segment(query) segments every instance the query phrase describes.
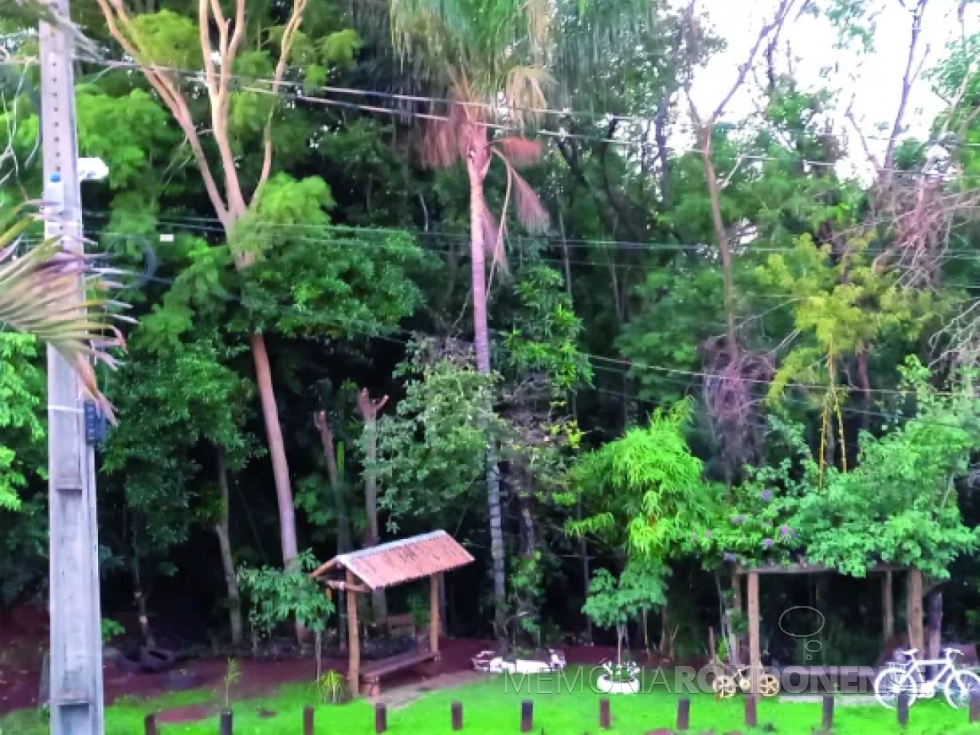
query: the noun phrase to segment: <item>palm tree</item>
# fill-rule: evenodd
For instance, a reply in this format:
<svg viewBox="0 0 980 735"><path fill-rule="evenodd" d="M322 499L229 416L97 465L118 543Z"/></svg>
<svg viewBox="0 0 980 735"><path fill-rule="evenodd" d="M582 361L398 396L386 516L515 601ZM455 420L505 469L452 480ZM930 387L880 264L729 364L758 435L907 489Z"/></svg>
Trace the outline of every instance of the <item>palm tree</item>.
<svg viewBox="0 0 980 735"><path fill-rule="evenodd" d="M422 137L422 157L432 167L448 167L464 161L470 185L471 283L476 364L479 373L490 374L490 355L487 316L487 254L496 268L505 268L504 241L509 205L513 201L518 220L532 234L546 231L549 216L532 188L516 170L541 158L541 144L521 137L491 137L491 129L520 129L540 119L549 102L548 93L574 84L608 56L614 43L626 41L637 29L644 29L654 6L647 0L523 0L390 0L388 22L398 55L434 84L443 87L452 102L447 118L428 125ZM505 564L496 448L490 444L487 453L487 485L493 570L496 633L503 637L506 613ZM495 158L506 168L507 188L499 222L488 207L483 184Z"/></svg>
<svg viewBox="0 0 980 735"><path fill-rule="evenodd" d="M507 104L520 111L507 116L518 128L527 119L522 110L546 106L544 89L551 82L537 47L547 34L548 4L534 0L525 3L411 0L391 0L390 24L398 53L426 68L428 78L445 87L452 102L447 117L426 126L421 139L422 161L433 168L446 168L464 162L470 184L470 253L474 343L477 371L486 375L491 373L487 304L487 255L496 267L505 268L504 241L509 204L513 200L518 220L532 233L544 232L548 225L548 215L534 190L516 171L521 165L534 162L541 156L541 144L518 137L492 138L488 126L494 116L491 103L503 94ZM496 635L503 638L506 613L505 555L499 478L496 447L490 443L486 455L486 478L490 529ZM498 220L489 209L483 184L495 157L506 168L507 188L504 207Z"/></svg>
<svg viewBox="0 0 980 735"><path fill-rule="evenodd" d="M106 350L124 345L121 333L111 322L106 309L116 302L97 295L80 300L79 279L85 277L87 287L98 293L116 285L104 278L111 271L95 266L92 257L68 251L56 239L48 240L20 255L18 251L25 233L33 222L32 218L21 218L0 235L0 324L35 336L59 352L77 371L84 386L102 408L107 417L112 418L112 409L98 388L92 363L101 362L114 366L114 359Z"/></svg>

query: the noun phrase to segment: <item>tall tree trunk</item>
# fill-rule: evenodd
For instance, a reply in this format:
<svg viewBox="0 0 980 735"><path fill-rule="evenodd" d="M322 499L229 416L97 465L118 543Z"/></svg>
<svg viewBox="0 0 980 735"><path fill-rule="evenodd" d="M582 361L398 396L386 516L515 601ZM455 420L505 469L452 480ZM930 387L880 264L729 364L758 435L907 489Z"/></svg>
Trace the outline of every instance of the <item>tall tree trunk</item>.
<svg viewBox="0 0 980 735"><path fill-rule="evenodd" d="M314 417L320 433L337 521L337 553L345 553L353 550L352 536L343 486L338 465L334 438L325 411L321 411ZM338 620L338 636L339 648L342 653L347 651L346 626L347 611L345 590L338 590L337 604Z"/></svg>
<svg viewBox="0 0 980 735"><path fill-rule="evenodd" d="M243 630L240 592L231 548L229 518L230 507L228 478L224 458L223 446L215 445L217 475L221 502L220 514L214 529L219 542L222 565L227 589L228 606L232 643L237 649L243 642Z"/></svg>
<svg viewBox="0 0 980 735"><path fill-rule="evenodd" d="M574 300L571 282L571 271L568 247L562 215L559 211L559 223L562 242L563 259L566 289L570 304L574 307ZM581 534L578 541L579 549L582 560L583 586L585 598L588 599L590 583L590 560L588 550L588 545L585 534ZM568 397L573 419L578 423L577 400L574 391L569 391ZM586 638L588 642L592 642L593 635L591 618L585 615L586 625ZM583 515L583 509L581 496L577 499L576 512L576 519L581 522Z"/></svg>
<svg viewBox="0 0 980 735"><path fill-rule="evenodd" d="M255 369L270 457L272 463L279 511L282 553L284 566L289 569L293 569L298 551L293 497L286 454L272 380L270 363L264 337L261 333L253 332L250 336L250 343Z"/></svg>
<svg viewBox="0 0 980 735"><path fill-rule="evenodd" d="M365 508L367 520L367 528L365 536L365 548L379 544L380 536L378 514L378 495L376 466L377 458L377 415L388 399L387 395L374 402L366 389L362 389L358 395L357 404L364 424L363 433L363 445L365 456L364 480L365 484ZM383 625L387 617L386 597L383 589L372 591L372 598L376 625Z"/></svg>
<svg viewBox="0 0 980 735"><path fill-rule="evenodd" d="M331 489L332 500L337 520L337 548L339 553L345 553L353 550L353 545L349 519L337 459L334 437L325 412L321 410L316 416L316 423L319 430L324 457Z"/></svg>
<svg viewBox="0 0 980 735"><path fill-rule="evenodd" d="M483 375L490 375L490 353L488 329L484 234L488 225L483 183L489 163L487 150L486 129L478 126L471 126L469 154L467 158L467 166L470 188L471 261L474 331L474 345L478 372ZM500 484L496 447L492 441L488 441L486 452L486 472L495 612L495 634L502 640L506 639L506 612L505 551L503 538Z"/></svg>
<svg viewBox="0 0 980 735"><path fill-rule="evenodd" d="M713 226L718 245L723 272L723 286L726 323L726 342L729 353L729 360L733 362L737 360L738 352L735 323L735 315L733 266L729 240L723 217L721 206L721 191L712 159L712 127L702 129L701 141L702 151L702 160L709 196Z"/></svg>

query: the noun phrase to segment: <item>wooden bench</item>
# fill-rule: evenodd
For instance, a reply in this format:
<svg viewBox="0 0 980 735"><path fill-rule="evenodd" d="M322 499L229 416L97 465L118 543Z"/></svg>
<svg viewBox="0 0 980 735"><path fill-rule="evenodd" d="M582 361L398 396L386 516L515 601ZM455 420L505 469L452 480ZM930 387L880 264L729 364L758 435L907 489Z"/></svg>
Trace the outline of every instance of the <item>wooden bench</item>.
<svg viewBox="0 0 980 735"><path fill-rule="evenodd" d="M410 669L420 665L438 661L440 657L439 652L425 651L413 651L371 663L360 671L360 678L366 687L362 690L368 696L375 696L381 693L381 679L403 670Z"/></svg>

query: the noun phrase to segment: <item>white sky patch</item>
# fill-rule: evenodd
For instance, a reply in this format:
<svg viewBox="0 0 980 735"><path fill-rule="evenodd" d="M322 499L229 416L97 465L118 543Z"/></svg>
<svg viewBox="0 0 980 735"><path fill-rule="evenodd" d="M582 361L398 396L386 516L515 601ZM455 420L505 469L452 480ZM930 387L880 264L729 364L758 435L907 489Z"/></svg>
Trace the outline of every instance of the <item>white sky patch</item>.
<svg viewBox="0 0 980 735"><path fill-rule="evenodd" d="M797 17L798 8L790 14L781 36L777 58L777 70L786 73L790 53L800 90L830 89L834 94L834 133L845 133L852 165L863 167L866 160L860 141L843 117L853 100L853 112L873 153L881 157L898 108L911 35L911 12L898 0L885 0L876 28L873 51L869 53L836 49L837 33L826 18ZM728 48L712 57L706 68L698 71L692 93L701 115L708 115L717 107L737 78L739 66L746 60L763 24L773 17L779 0L699 0L699 11L706 16L715 34L725 39ZM932 0L924 14L915 69L925 53L924 74L949 54L947 44L960 38L960 26L956 15L957 3L950 0ZM920 77L913 87L905 117L905 135L925 138L934 119L945 105L932 90L930 80ZM758 111L752 97L760 100L759 87L751 74L726 109L721 121L738 121ZM967 36L980 28L980 8L968 5L965 22ZM757 59L760 78L765 83L762 49ZM914 6L914 0L905 0L907 5Z"/></svg>

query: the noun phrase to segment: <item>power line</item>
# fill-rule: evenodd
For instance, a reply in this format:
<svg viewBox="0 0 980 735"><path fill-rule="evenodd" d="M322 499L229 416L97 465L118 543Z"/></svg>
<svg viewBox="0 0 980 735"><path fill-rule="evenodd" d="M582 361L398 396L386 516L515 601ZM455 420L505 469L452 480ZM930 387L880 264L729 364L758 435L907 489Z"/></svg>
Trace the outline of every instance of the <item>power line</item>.
<svg viewBox="0 0 980 735"><path fill-rule="evenodd" d="M596 111L514 105L502 100L497 102L467 101L429 95L408 94L378 90L330 85L309 84L301 81L282 81L279 85L300 86L332 94L377 98L405 102L419 102L438 105L467 107L498 112L502 111L546 115L568 118L582 117L607 122L613 120L642 125L652 125L658 123L655 117L617 114L611 111ZM205 71L200 70L158 65L147 66L152 70L187 76L199 77L203 83ZM142 67L138 63L117 60L84 61L94 63L110 68L120 68L141 71ZM238 81L258 82L262 84L273 85L277 81L268 77L232 73L227 76ZM903 138L900 134L886 135L864 135L864 139L886 142ZM691 122L673 121L670 127L696 132L700 127ZM739 128L739 123L715 121L711 127L726 128ZM813 133L812 129L795 127L777 128L786 132ZM957 142L956 147L980 148L980 143ZM942 144L946 142L937 138L920 142L927 146ZM596 142L616 143L617 139L597 138ZM905 171L900 169L888 169L878 168L879 171ZM825 163L829 162L805 161L809 163ZM302 74L300 69L290 70ZM385 112L393 111L384 107Z"/></svg>
<svg viewBox="0 0 980 735"><path fill-rule="evenodd" d="M563 238L551 235L527 236L508 234L507 240L534 244L545 240L552 247L565 246L628 251L681 252L716 252L715 246L708 243L687 243L574 238ZM266 226L275 229L329 231L357 233L372 233L409 234L421 237L469 242L471 236L467 233L455 233L404 227L387 227L332 224L279 223L270 221L249 220L247 225L258 227ZM216 217L185 215L163 215L155 218L157 222L193 229L224 233L225 229ZM797 252L799 248L792 246L772 246L752 242L736 247L740 252L785 253ZM842 235L872 227L877 223L891 222L892 218L884 218L835 233ZM960 254L980 256L980 249L968 250L947 249L943 251L942 256ZM85 213L94 216L107 218L114 214L110 211L85 209ZM865 248L861 252L871 255L878 255L890 252L890 248L873 249Z"/></svg>
<svg viewBox="0 0 980 735"><path fill-rule="evenodd" d="M451 121L447 116L361 104L291 92L281 89L277 91L241 84L239 89L259 94L275 96L322 105L444 122ZM342 94L356 94L400 101L421 101L437 104L448 104L486 106L491 108L530 112L536 109L512 107L502 104L454 101L443 98L418 95L406 95L382 91L306 84L297 81L281 83L287 86L312 88ZM505 125L481 121L471 121L474 125L507 132L532 133L547 137L633 147L647 147L651 141L606 137L516 125ZM737 154L739 160L781 162L789 158L800 163L814 167L835 168L841 163L808 159L786 150L786 157L757 154ZM147 65L148 69L177 75L204 84L204 71L161 65ZM139 71L143 68L139 64L121 60L89 60L84 62L112 69L126 69ZM934 173L893 168L876 167L877 171L912 177L946 178ZM274 79L236 74L228 74L229 78L240 81L274 84ZM689 153L703 153L702 149L693 147L685 149L670 148L675 155ZM539 112L564 116L564 111L547 108L537 108ZM580 113L591 115L615 117L612 113ZM20 63L32 63L29 59ZM968 178L961 174L958 179ZM980 179L979 174L971 177Z"/></svg>

